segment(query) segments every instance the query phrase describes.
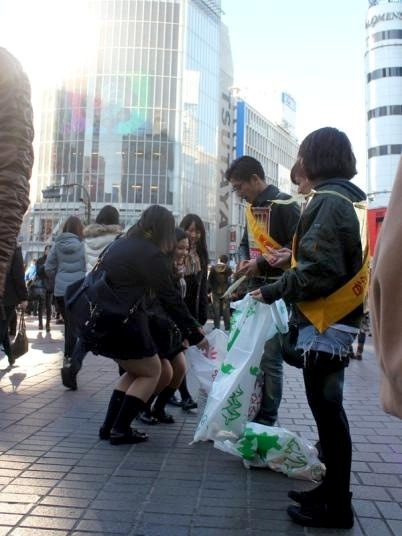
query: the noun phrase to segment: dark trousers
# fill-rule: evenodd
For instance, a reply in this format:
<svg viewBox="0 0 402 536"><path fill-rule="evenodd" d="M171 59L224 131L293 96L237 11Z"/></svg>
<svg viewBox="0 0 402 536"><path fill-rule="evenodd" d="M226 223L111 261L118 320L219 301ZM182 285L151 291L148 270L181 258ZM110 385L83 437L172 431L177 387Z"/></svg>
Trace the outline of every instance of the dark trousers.
<svg viewBox="0 0 402 536"><path fill-rule="evenodd" d="M214 322L214 326L216 329L220 329L220 320L222 316L224 321L225 330L230 330L230 310L229 301L226 299L222 299L221 296L213 293L212 297L212 301L214 318L213 317Z"/></svg>
<svg viewBox="0 0 402 536"><path fill-rule="evenodd" d="M312 351L307 354L306 366L303 370L304 380L308 402L316 422L321 446L326 466L326 473L324 481L325 490L329 501L334 501L349 497L350 478L352 455L352 446L348 421L343 406L344 369L348 362L340 362L338 358L326 353Z"/></svg>
<svg viewBox="0 0 402 536"><path fill-rule="evenodd" d="M64 349L64 357L71 357L75 346L76 339L73 332L71 321L65 307L64 298L58 296L54 299L56 299L57 305L64 322L65 331L64 336L65 340Z"/></svg>
<svg viewBox="0 0 402 536"><path fill-rule="evenodd" d="M39 297L38 302L38 314L39 324L42 325L43 321L43 313L45 309L46 316L46 324L49 325L50 323L52 312L52 292L46 291L44 295Z"/></svg>

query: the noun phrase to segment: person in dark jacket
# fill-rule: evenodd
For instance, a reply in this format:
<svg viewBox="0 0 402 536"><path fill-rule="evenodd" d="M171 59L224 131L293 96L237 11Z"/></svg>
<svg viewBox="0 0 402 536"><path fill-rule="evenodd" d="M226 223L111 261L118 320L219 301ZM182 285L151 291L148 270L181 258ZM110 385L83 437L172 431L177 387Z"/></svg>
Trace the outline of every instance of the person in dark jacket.
<svg viewBox="0 0 402 536"><path fill-rule="evenodd" d="M212 302L214 314L214 328L220 329L220 321L222 315L223 317L225 330L228 331L230 328L230 315L229 300L221 298L229 287L232 270L228 265L228 255L221 255L216 265L211 267L208 277L208 282L212 297Z"/></svg>
<svg viewBox="0 0 402 536"><path fill-rule="evenodd" d="M133 419L146 408L146 403L155 391L161 372L161 363L147 313L139 304L146 302L150 295L155 295L168 316L172 318L189 342L204 347L208 346L206 339L188 310L172 279L170 263L168 256L175 246L175 224L173 215L164 207L153 205L143 212L138 222L122 237L113 242L103 257L99 268L105 273L109 285L115 294L120 310L126 312L127 318L125 322L118 322L113 326L112 320L108 320L107 325L108 331L96 348L97 353L113 359L127 372L121 376L111 397L105 419L99 433L101 439L110 439L111 444L136 443L147 439L147 435L131 429L130 425ZM129 311L137 304L137 311L130 316ZM91 351L91 341L86 338L87 348Z"/></svg>
<svg viewBox="0 0 402 536"><path fill-rule="evenodd" d="M29 180L31 176L33 161L33 139L34 135L30 85L29 81L18 60L5 49L0 46L0 212L1 216L0 235L0 299L3 295L7 270L14 252L16 240L22 223L23 216L29 205Z"/></svg>
<svg viewBox="0 0 402 536"><path fill-rule="evenodd" d="M208 306L208 290L207 286L208 268L208 251L207 247L205 227L200 217L195 214L187 214L180 223L179 227L185 231L189 239L190 248L189 253L185 260L185 266L184 277L186 285L186 291L185 302L191 314L199 323L202 327L207 322ZM179 389L181 397L180 401L173 396L169 402L180 407L185 411L197 408L197 402L194 401L188 389L186 377L184 377Z"/></svg>
<svg viewBox="0 0 402 536"><path fill-rule="evenodd" d="M10 366L14 364L14 358L10 355L9 324L10 319L18 304L24 312L28 303L28 292L25 284L24 269L21 248L17 246L12 257L10 266L6 275L5 288L4 294L0 304L0 342L3 346L5 354L7 355Z"/></svg>
<svg viewBox="0 0 402 536"><path fill-rule="evenodd" d="M50 322L52 313L53 283L46 274L45 269L45 264L52 245L47 245L42 256L37 259L36 266L36 277L33 286L37 293L38 305L38 312L39 330L43 330L43 313L45 310L46 318L46 332L50 333Z"/></svg>
<svg viewBox="0 0 402 536"><path fill-rule="evenodd" d="M356 173L356 162L349 139L344 133L334 128L326 127L313 132L304 139L299 150L298 159L305 175L313 189L297 227L294 241L292 266L284 272L281 278L252 292L252 297L268 304L280 298L295 306L299 331L297 346L303 353L302 366L307 399L317 425L321 448L326 467L326 473L322 483L311 491L304 492L290 491L289 496L301 506L289 506L288 513L295 522L303 526L351 529L354 521L351 503L350 480L352 447L348 421L343 406L344 369L348 364L348 349L358 332L363 310L363 302L368 286L369 260L365 229L361 229L359 221L366 222L366 194L349 181Z"/></svg>
<svg viewBox="0 0 402 536"><path fill-rule="evenodd" d="M269 254L269 249L290 248L292 243L293 236L300 214L300 209L296 202L288 204L280 204L275 202L291 199L289 195L282 192L275 186L266 182L263 168L259 161L249 156L243 156L234 161L224 174L231 184L234 192L248 203L246 210L247 224L239 248L240 270L249 277L248 290L258 288L267 282L281 276L282 270L270 266L266 259ZM266 425L274 425L278 417L278 411L282 397L283 379L283 362L279 334L275 336L266 342L261 362L261 368L264 373L264 384L262 402L260 411L255 420ZM261 224L266 235L263 244L257 242L253 227L254 221Z"/></svg>
<svg viewBox="0 0 402 536"><path fill-rule="evenodd" d="M90 224L83 229L83 237L86 259L86 271L90 272L96 264L98 258L106 247L122 233L122 229L119 222L120 215L118 210L114 207L110 205L105 205L99 212L94 223ZM83 344L78 337L69 362L65 363L61 371L62 382L64 386L72 390L78 390L77 377L87 353Z"/></svg>
<svg viewBox="0 0 402 536"><path fill-rule="evenodd" d="M82 240L83 236L83 226L79 218L75 216L70 216L65 222L61 233L56 239L47 257L45 264L45 272L48 278L54 281L54 295L59 309L63 318L65 327L65 332L64 359L62 371L63 373L64 364L70 362L75 343L75 338L71 328L71 322L66 313L64 298L65 292L68 286L84 277L86 270L86 262L84 245Z"/></svg>

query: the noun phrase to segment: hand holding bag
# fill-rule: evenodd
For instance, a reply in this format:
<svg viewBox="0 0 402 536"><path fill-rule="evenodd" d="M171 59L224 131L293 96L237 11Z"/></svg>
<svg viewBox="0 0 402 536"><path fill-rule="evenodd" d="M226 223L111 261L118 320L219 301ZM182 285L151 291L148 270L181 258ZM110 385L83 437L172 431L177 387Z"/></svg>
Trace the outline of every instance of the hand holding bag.
<svg viewBox="0 0 402 536"><path fill-rule="evenodd" d="M27 339L25 320L24 312L22 310L21 314L18 328L18 332L14 341L10 346L10 357L15 359L20 357L28 352L28 337Z"/></svg>

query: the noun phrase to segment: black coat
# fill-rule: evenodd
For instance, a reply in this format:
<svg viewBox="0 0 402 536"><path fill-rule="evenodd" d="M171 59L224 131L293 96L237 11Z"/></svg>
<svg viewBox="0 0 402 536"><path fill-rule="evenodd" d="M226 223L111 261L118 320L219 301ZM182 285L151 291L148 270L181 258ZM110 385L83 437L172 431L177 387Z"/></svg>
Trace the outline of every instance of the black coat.
<svg viewBox="0 0 402 536"><path fill-rule="evenodd" d="M8 271L6 278L5 291L3 299L3 304L6 306L15 306L22 302L28 300L28 295L25 283L23 259L21 249L18 245L15 250Z"/></svg>
<svg viewBox="0 0 402 536"><path fill-rule="evenodd" d="M198 325L186 306L174 281L170 261L166 255L161 252L159 248L150 241L139 237L123 237L113 242L102 260L101 269L105 270L108 282L120 300L123 307L128 309L137 302L149 303L149 298L156 297L167 315L175 322L184 336L194 340L192 334L198 333ZM111 337L110 344L99 353L112 357L126 359L152 355L158 351L157 346L152 338L147 315L139 313L130 319L128 329L118 341L116 337ZM198 335L197 342L202 339L202 335Z"/></svg>
<svg viewBox="0 0 402 536"><path fill-rule="evenodd" d="M324 181L314 188L319 193L311 199L301 217L296 232L295 250L296 266L285 271L280 279L274 283L261 288L264 299L268 304L282 297L287 302L296 304L305 300L315 300L321 297L327 297L346 283L360 270L363 258L359 224L353 205L347 199L353 202L361 201L366 199L365 193L347 179L335 178ZM359 327L363 308L359 306L338 323ZM309 322L298 309L300 323ZM348 199L332 194L326 191L337 192Z"/></svg>

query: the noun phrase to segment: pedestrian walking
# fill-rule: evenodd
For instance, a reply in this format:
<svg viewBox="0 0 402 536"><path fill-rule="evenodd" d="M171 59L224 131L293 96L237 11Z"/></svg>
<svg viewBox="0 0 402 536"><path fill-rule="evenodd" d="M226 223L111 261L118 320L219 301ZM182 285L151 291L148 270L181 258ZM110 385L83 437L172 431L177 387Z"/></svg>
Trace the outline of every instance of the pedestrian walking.
<svg viewBox="0 0 402 536"><path fill-rule="evenodd" d="M63 365L61 371L62 378L66 364L70 363L76 340L71 325L71 320L66 313L64 298L65 292L68 286L82 278L86 272L86 264L85 251L83 241L83 226L79 218L75 216L69 216L65 222L62 229L62 233L57 237L48 254L44 267L46 275L50 280L54 280L54 295L59 310L64 321L64 356Z"/></svg>
<svg viewBox="0 0 402 536"><path fill-rule="evenodd" d="M225 173L226 179L231 183L233 191L242 199L247 202L246 215L246 227L239 248L238 254L240 262L239 269L249 277L248 284L248 291L258 288L274 278L281 277L282 270L269 264L265 257L269 253L267 248L278 249L291 247L293 235L299 218L300 212L298 204L294 202L287 204L279 203L290 199L289 195L282 192L275 186L266 182L264 170L260 162L251 156L243 156L234 161ZM264 352L261 361L261 368L264 373L264 382L261 409L255 420L259 423L272 426L276 423L278 416L278 411L282 397L283 379L283 362L279 334L265 342Z"/></svg>
<svg viewBox="0 0 402 536"><path fill-rule="evenodd" d="M228 255L221 255L218 260L218 263L210 269L208 276L208 284L211 292L214 320L214 328L220 329L221 317L223 317L224 323L224 328L227 332L230 328L230 313L229 300L223 297L230 284L230 279L232 275L232 270L228 265Z"/></svg>
<svg viewBox="0 0 402 536"><path fill-rule="evenodd" d="M38 306L38 312L39 330L43 330L43 314L45 311L46 319L46 323L45 328L47 333L51 332L50 323L52 312L52 301L53 297L54 281L47 276L45 270L45 264L52 245L47 245L42 256L37 259L36 266L36 276L33 286L37 294Z"/></svg>
<svg viewBox="0 0 402 536"><path fill-rule="evenodd" d="M119 222L119 211L114 207L110 205L105 205L98 214L94 223L87 226L83 229L83 237L86 259L86 271L89 272L93 269L100 255L105 248L123 232ZM82 366L83 361L87 353L85 346L79 338L76 341L71 357L71 360L63 365L61 376L63 385L72 390L77 390L77 376Z"/></svg>
<svg viewBox="0 0 402 536"><path fill-rule="evenodd" d="M334 128L326 127L313 132L304 139L299 149L298 158L303 171L313 190L298 224L292 250L292 264L278 280L252 292L254 298L266 303L271 303L280 298L294 305L298 327L297 346L303 353L299 363L302 368L307 399L317 425L320 443L326 466L326 473L322 483L311 491L304 492L290 491L288 496L300 504L288 507L288 514L298 524L311 527L352 528L354 521L351 501L350 482L352 447L348 421L343 405L343 391L345 368L348 364L348 348L356 336L363 312L363 299L368 286L369 260L365 230L360 228L359 221L365 222L366 211L365 194L350 181L356 173L356 160L349 140L345 134Z"/></svg>

